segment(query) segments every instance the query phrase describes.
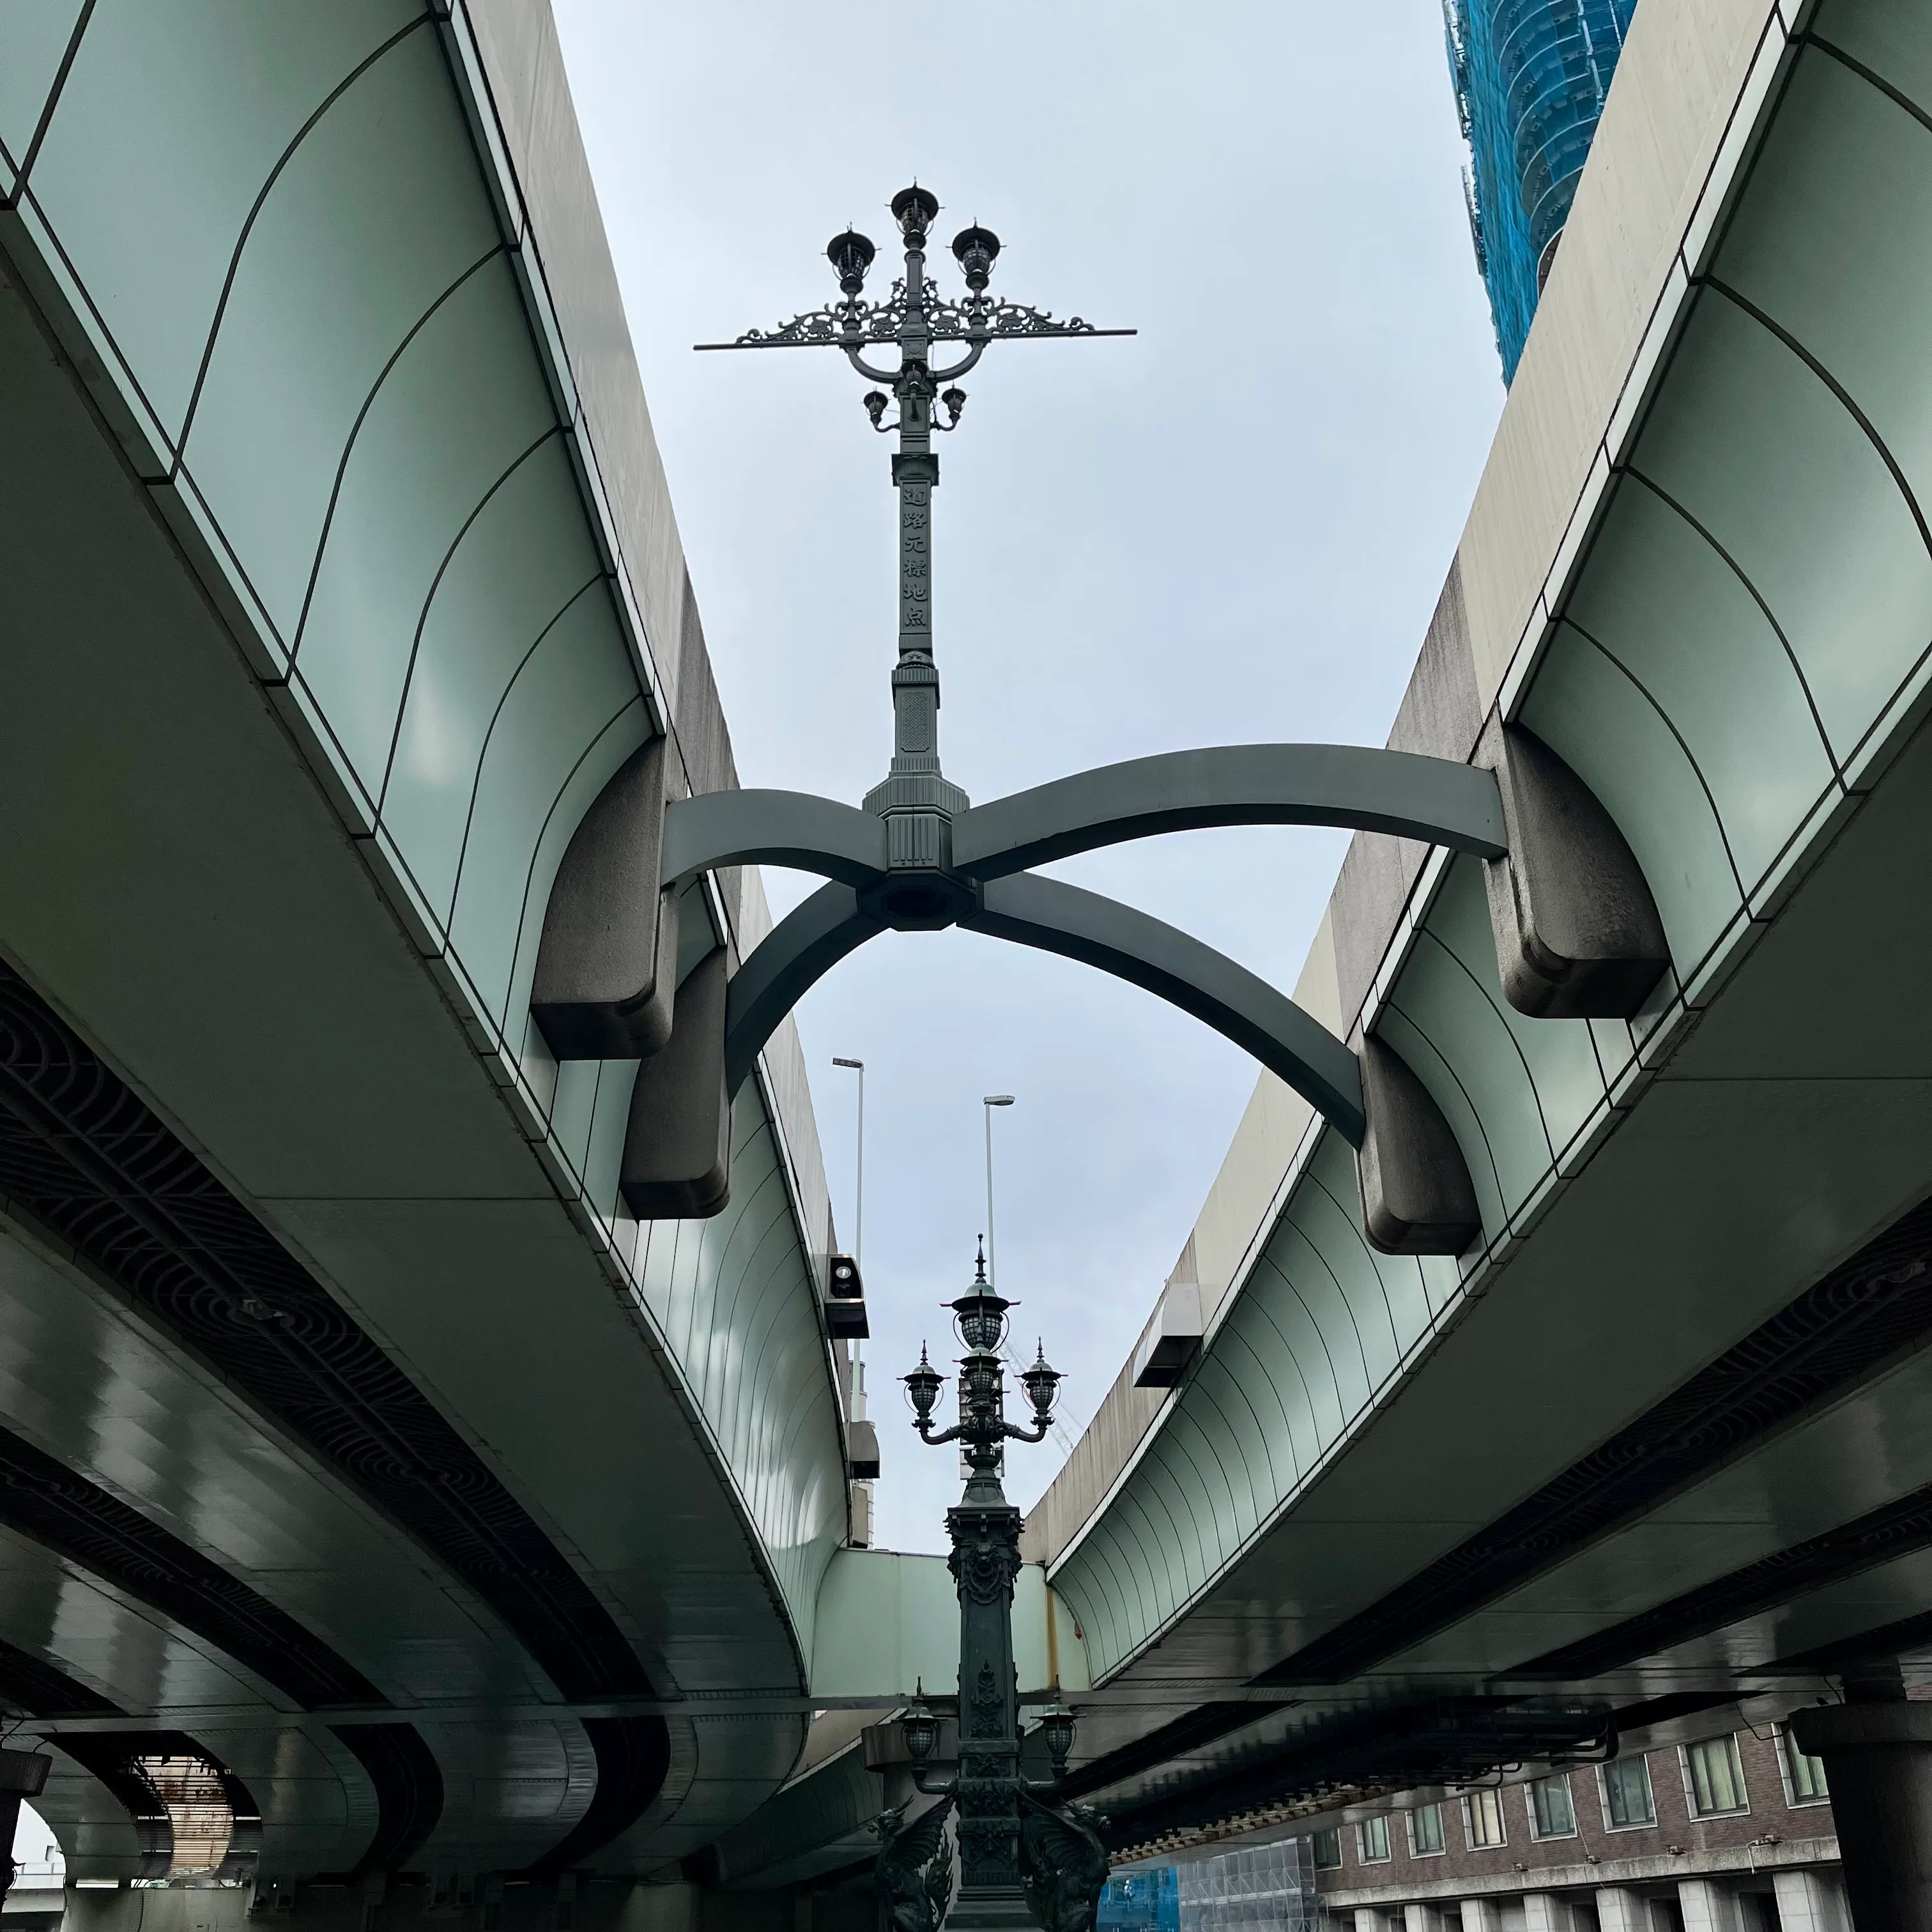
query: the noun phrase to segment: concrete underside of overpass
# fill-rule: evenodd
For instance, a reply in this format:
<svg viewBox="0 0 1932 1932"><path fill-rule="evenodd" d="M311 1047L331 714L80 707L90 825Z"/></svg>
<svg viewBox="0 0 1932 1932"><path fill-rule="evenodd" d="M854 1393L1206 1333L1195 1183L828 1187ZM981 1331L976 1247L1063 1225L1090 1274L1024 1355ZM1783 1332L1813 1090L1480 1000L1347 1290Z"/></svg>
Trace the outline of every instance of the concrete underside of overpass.
<svg viewBox="0 0 1932 1932"><path fill-rule="evenodd" d="M698 1886L778 1924L796 1886L841 1898L886 1791L857 1733L932 1666L943 1571L848 1549L841 1363L819 1310L826 1210L794 1040L779 1035L734 1116L730 1208L712 1222L638 1223L616 1184L633 1064L555 1061L526 1018L536 934L568 832L635 747L662 731L684 790L735 783L698 625L546 18L512 0L436 10L362 0L322 14L212 14L185 39L140 6L50 7L14 45L0 103L0 576L7 594L0 800L0 1694L57 1758L46 1808L77 1877L162 1877L171 1840L127 1778L132 1756L191 1748L226 1768L265 1894L353 1920L398 1873L427 1879L408 1906L564 1929L582 1876L584 1923L685 1925ZM1460 1259L1372 1252L1348 1147L1266 1078L1177 1270L1210 1310L1199 1356L1171 1391L1119 1386L1031 1522L1022 1669L1078 1694L1076 1790L1108 1810L1118 1847L1177 1844L1519 1762L1606 1714L1639 1741L1808 1703L1873 1654L1932 1676L1932 1029L1923 1002L1932 821L1932 440L1920 341L1932 270L1932 26L1906 0L1646 0L1394 745L1465 760L1510 721L1567 758L1622 830L1656 896L1674 968L1633 1022L1528 1020L1502 1000L1478 862L1358 838L1297 996L1342 1037L1394 1045L1436 1098L1474 1176L1484 1234ZM766 923L754 878L718 874L689 902L686 945L748 950Z"/></svg>
<svg viewBox="0 0 1932 1932"><path fill-rule="evenodd" d="M1358 836L1300 994L1340 1032L1378 1032L1410 1059L1450 1120L1483 1196L1484 1240L1453 1266L1371 1256L1341 1150L1266 1080L1174 1278L1199 1282L1212 1315L1198 1362L1172 1393L1120 1384L1035 1520L1033 1547L1084 1629L1096 1690L1084 1702L1076 1788L1112 1814L1117 1844L1184 1844L1243 1821L1306 1831L1346 1800L1433 1786L1506 1759L1532 1772L1564 1706L1614 1717L1629 1742L1669 1742L1836 1696L1838 1672L1876 1656L1932 1682L1932 1044L1922 997L1929 914L1915 884L1932 857L1932 742L1922 730L1932 616L1924 373L1915 348L1932 202L1932 38L1922 9L1875 0L1704 9L1654 0L1639 15L1451 580L1391 743L1464 758L1498 719L1528 724L1582 773L1639 855L1670 933L1675 970L1632 1024L1524 1020L1502 999L1476 868Z"/></svg>
<svg viewBox="0 0 1932 1932"><path fill-rule="evenodd" d="M185 1740L232 1778L242 1860L262 1883L420 1874L650 1873L698 1850L754 1808L793 1768L805 1736L816 1590L848 1525L840 1369L818 1311L827 1213L794 1039L779 1040L734 1116L731 1206L712 1221L640 1225L622 1213L615 1169L634 1064L553 1061L523 1013L547 892L572 830L612 769L661 730L684 788L736 782L655 454L544 11L367 4L308 14L52 7L1 28L0 577L5 583L0 1010L0 1693L56 1761L41 1807L80 1882L164 1876L172 1841L126 1767ZM686 905L686 950L754 944L765 919L754 879L730 875Z"/></svg>

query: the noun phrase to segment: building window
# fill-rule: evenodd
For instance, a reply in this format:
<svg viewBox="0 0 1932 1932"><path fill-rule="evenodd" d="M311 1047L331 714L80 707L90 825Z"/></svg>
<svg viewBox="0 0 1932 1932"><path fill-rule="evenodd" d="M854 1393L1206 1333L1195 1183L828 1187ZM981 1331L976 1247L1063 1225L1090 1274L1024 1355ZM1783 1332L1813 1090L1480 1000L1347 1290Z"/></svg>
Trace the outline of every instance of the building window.
<svg viewBox="0 0 1932 1932"><path fill-rule="evenodd" d="M1499 1792L1493 1787L1486 1787L1467 1793L1462 1800L1468 1844L1474 1849L1500 1846L1507 1841Z"/></svg>
<svg viewBox="0 0 1932 1932"><path fill-rule="evenodd" d="M1576 1823L1568 1777L1558 1774L1533 1781L1528 1788L1530 1815L1533 1834L1538 1840L1575 1835Z"/></svg>
<svg viewBox="0 0 1932 1932"><path fill-rule="evenodd" d="M1728 1734L1692 1744L1682 1750L1688 1792L1694 1815L1701 1817L1747 1810L1748 1804L1736 1736Z"/></svg>
<svg viewBox="0 0 1932 1932"><path fill-rule="evenodd" d="M1412 1853L1415 1856L1425 1856L1442 1853L1444 1850L1444 1825L1439 1803L1414 1808L1408 1814Z"/></svg>
<svg viewBox="0 0 1932 1932"><path fill-rule="evenodd" d="M1364 1864L1388 1862L1391 1856L1387 1815L1378 1815L1362 1820L1357 1826L1358 1859Z"/></svg>
<svg viewBox="0 0 1932 1932"><path fill-rule="evenodd" d="M1826 1802L1829 1796L1825 1768L1821 1760L1801 1750L1787 1728L1780 1733L1789 1802L1795 1805Z"/></svg>
<svg viewBox="0 0 1932 1932"><path fill-rule="evenodd" d="M1619 1759L1600 1767L1605 1818L1610 1828L1621 1828L1652 1825L1655 1816L1646 1758L1641 1754L1630 1758Z"/></svg>
<svg viewBox="0 0 1932 1932"><path fill-rule="evenodd" d="M1338 1869L1342 1863L1340 1830L1328 1829L1313 1834L1312 1844L1313 1864L1317 1869Z"/></svg>

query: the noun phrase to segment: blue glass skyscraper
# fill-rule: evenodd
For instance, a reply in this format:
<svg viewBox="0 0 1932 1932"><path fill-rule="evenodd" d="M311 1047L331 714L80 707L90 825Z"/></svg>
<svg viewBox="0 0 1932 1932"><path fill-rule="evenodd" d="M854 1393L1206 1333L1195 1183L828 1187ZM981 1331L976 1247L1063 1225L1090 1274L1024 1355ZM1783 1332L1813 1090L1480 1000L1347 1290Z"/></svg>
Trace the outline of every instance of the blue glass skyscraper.
<svg viewBox="0 0 1932 1932"><path fill-rule="evenodd" d="M1465 188L1478 262L1486 286L1506 382L1512 380L1637 0L1444 0L1448 50L1461 124L1472 154Z"/></svg>

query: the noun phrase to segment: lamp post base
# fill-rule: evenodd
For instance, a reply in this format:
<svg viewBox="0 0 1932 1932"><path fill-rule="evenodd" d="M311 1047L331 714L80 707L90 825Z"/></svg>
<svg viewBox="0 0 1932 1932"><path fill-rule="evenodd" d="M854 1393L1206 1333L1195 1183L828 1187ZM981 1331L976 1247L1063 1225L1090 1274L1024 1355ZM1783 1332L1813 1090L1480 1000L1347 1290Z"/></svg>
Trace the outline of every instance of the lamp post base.
<svg viewBox="0 0 1932 1932"><path fill-rule="evenodd" d="M1028 1904L1021 1886L963 1887L947 1915L944 1932L1040 1932L1038 1922Z"/></svg>

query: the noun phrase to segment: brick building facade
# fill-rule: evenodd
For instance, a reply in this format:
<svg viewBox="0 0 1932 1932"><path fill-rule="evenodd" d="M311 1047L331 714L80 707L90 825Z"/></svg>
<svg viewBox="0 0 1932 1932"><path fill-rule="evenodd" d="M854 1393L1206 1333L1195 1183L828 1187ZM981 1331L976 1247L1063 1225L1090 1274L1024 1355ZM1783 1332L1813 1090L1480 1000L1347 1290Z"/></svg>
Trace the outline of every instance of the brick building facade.
<svg viewBox="0 0 1932 1932"><path fill-rule="evenodd" d="M1325 1932L1850 1932L1838 1880L1836 1830L1821 1766L1796 1750L1781 1726L1773 1732L1713 1731L1678 1743L1624 1750L1612 1763L1472 1790L1411 1795L1408 1809L1358 1808L1313 1840L1320 1922Z"/></svg>

